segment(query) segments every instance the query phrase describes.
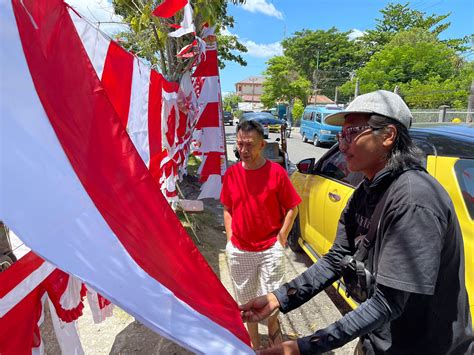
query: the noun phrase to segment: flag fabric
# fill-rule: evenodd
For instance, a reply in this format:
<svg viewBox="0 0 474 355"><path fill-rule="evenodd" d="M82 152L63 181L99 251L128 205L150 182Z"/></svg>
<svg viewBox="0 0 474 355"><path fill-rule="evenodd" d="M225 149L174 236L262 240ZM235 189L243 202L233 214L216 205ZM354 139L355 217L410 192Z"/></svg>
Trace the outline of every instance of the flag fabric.
<svg viewBox="0 0 474 355"><path fill-rule="evenodd" d="M186 34L193 33L195 33L195 28L193 20L193 11L191 6L188 2L184 8L183 19L178 27L175 31L169 33L168 36L173 37L181 37Z"/></svg>
<svg viewBox="0 0 474 355"><path fill-rule="evenodd" d="M191 6L187 0L165 0L161 2L153 12L153 15L164 18L168 18L173 16L180 10L184 8L183 14L183 18L180 25L172 24L171 27L176 28L176 30L167 34L171 37L180 37L186 34L195 33L195 27L193 21L193 11Z"/></svg>
<svg viewBox="0 0 474 355"><path fill-rule="evenodd" d="M5 271L0 274L0 330L0 353L5 355L14 354L24 354L31 353L32 349L41 347L41 338L38 326L42 323L43 306L46 294L50 300L51 310L61 321L70 323L76 320L81 315L84 306L82 300L85 295L85 288L79 280L71 277L48 262L43 260L33 252L29 252Z"/></svg>
<svg viewBox="0 0 474 355"><path fill-rule="evenodd" d="M158 17L168 18L172 16L173 16L187 4L188 4L188 0L163 0L157 7L153 12L153 16L154 15Z"/></svg>
<svg viewBox="0 0 474 355"><path fill-rule="evenodd" d="M193 75L193 82L198 101L199 110L197 118L196 130L194 134L195 144L194 144L197 154L201 156L202 162L198 170L200 177L200 181L204 183L201 188L201 192L198 198L211 198L218 199L222 188L222 178L225 172L227 164L225 136L223 124L220 85L217 56L217 46L215 39L214 32L212 28L205 27L203 31L207 43L204 59L200 61Z"/></svg>
<svg viewBox="0 0 474 355"><path fill-rule="evenodd" d="M176 182L180 177L178 174L185 162L176 151L180 150L182 155L186 156L189 149L189 142L178 142L180 130L185 123L180 122L180 112L178 106L178 98L179 84L167 81L158 71L152 70L137 57L128 52L107 37L70 7L69 13L84 48L106 93L119 117L138 153L161 187L163 194L170 200L177 199Z"/></svg>
<svg viewBox="0 0 474 355"><path fill-rule="evenodd" d="M43 258L52 262L66 272L76 276L152 329L194 352L216 354L253 353L236 304L197 249L169 206L122 121L123 117L116 109L97 73L106 70L106 65L95 67L83 44L65 3L59 0L15 0L1 3L0 53L2 68L0 120L2 127L0 173L1 185L0 218L21 236L22 240ZM142 109L145 101L137 101ZM145 138L137 134L138 141Z"/></svg>

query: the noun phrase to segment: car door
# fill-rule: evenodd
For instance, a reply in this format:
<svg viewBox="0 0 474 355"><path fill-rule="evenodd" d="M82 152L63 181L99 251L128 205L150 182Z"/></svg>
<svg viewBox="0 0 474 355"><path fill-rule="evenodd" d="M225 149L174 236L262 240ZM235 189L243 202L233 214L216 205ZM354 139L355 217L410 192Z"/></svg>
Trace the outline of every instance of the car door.
<svg viewBox="0 0 474 355"><path fill-rule="evenodd" d="M342 154L337 147L333 147L317 164L314 173L316 179L321 181L319 184L320 188L317 194L314 194L315 199L311 203L309 214L312 215L322 208L318 221L319 237L323 240L317 241L320 246L318 253L324 254L329 250L334 241L340 216L355 188L363 180L363 175L359 172L355 173L348 170L346 162Z"/></svg>
<svg viewBox="0 0 474 355"><path fill-rule="evenodd" d="M301 235L303 239L317 254L321 255L325 251L327 247L324 236L324 198L327 188L327 179L315 174L303 174L295 173L292 179L293 184L299 193L302 201L298 208L298 213L300 221Z"/></svg>

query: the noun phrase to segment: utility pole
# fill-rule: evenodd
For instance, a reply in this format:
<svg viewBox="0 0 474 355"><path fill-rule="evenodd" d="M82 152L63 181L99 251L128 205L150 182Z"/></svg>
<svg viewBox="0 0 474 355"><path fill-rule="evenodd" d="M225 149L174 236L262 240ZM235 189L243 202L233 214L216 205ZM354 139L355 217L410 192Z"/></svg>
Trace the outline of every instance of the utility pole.
<svg viewBox="0 0 474 355"><path fill-rule="evenodd" d="M319 71L319 58L320 52L318 49L317 54L317 59L316 68L313 72L313 82L314 100L315 101L314 103L316 104L318 92Z"/></svg>
<svg viewBox="0 0 474 355"><path fill-rule="evenodd" d="M335 99L334 99L336 106L338 102L338 86L336 86L335 89Z"/></svg>
<svg viewBox="0 0 474 355"><path fill-rule="evenodd" d="M468 98L468 106L467 111L466 122L471 123L474 109L474 78L471 83L470 92L470 94Z"/></svg>
<svg viewBox="0 0 474 355"><path fill-rule="evenodd" d="M359 79L356 79L356 83L355 88L354 98L356 98L359 94Z"/></svg>
<svg viewBox="0 0 474 355"><path fill-rule="evenodd" d="M255 94L255 83L257 80L257 78L255 77L250 77L249 80L252 84L252 98L251 100L252 102L251 105L253 111L255 108L254 96Z"/></svg>

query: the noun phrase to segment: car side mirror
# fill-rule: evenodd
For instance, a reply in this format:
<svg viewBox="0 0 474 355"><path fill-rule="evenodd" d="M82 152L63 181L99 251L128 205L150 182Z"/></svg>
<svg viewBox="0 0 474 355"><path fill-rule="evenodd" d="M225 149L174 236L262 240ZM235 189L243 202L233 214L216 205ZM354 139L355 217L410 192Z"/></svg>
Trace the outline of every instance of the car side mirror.
<svg viewBox="0 0 474 355"><path fill-rule="evenodd" d="M312 172L315 162L315 158L309 158L301 161L297 164L297 168L300 173L304 174L308 174Z"/></svg>

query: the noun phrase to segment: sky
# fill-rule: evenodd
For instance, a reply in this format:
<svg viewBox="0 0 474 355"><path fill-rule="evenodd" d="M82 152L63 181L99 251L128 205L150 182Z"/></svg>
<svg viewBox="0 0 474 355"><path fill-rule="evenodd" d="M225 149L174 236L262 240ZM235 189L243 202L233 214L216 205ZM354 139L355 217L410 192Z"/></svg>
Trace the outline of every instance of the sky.
<svg viewBox="0 0 474 355"><path fill-rule="evenodd" d="M226 67L220 72L222 89L223 93L235 92L235 83L251 76L261 75L265 69L267 60L273 56L282 54L281 40L302 29L319 30L327 30L334 26L341 31L354 31L354 35L375 27L377 18L381 17L379 10L383 9L389 2L404 4L408 1L386 0L247 0L244 5L234 5L229 1L228 12L235 19L235 26L225 30L238 36L239 40L248 47L248 53L242 55L249 65L243 67L233 62L226 62ZM448 20L452 25L440 35L442 39L463 37L474 33L474 0L412 0L409 7L429 14L438 15L452 13ZM113 11L110 0L68 0L70 4L77 7L78 11L93 21L121 21L113 15ZM107 24L101 24L101 28L109 32L117 29L119 25Z"/></svg>

